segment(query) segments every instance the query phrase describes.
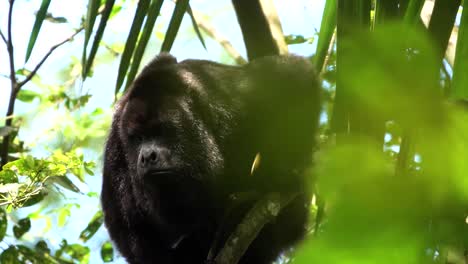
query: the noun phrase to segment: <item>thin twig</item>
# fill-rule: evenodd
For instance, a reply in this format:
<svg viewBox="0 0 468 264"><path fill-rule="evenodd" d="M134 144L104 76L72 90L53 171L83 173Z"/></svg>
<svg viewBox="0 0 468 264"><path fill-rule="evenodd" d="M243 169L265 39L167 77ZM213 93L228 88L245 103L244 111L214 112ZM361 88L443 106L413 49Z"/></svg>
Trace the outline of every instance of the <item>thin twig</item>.
<svg viewBox="0 0 468 264"><path fill-rule="evenodd" d="M33 78L39 69L48 58L53 52L56 49L66 43L72 40L78 34L85 28L82 26L77 30L69 37L61 42L51 47L49 51L47 53L42 59L36 66L33 71L31 71L28 75L23 81L19 82L16 89L19 91L23 85L24 85Z"/></svg>
<svg viewBox="0 0 468 264"><path fill-rule="evenodd" d="M5 44L8 46L8 42L2 31L0 29L0 35Z"/></svg>

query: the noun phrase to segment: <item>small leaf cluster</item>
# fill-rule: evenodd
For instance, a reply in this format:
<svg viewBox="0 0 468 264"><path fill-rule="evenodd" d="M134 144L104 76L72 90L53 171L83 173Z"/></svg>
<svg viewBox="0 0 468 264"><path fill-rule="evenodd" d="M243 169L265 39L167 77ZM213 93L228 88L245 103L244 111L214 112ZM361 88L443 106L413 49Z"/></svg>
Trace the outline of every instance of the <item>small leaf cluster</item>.
<svg viewBox="0 0 468 264"><path fill-rule="evenodd" d="M67 176L72 175L83 183L85 173L93 176L93 170L95 166L95 162L87 162L83 160L83 156L73 152L64 153L57 149L50 157L44 158L35 158L30 155L26 155L14 161L7 163L0 172L0 205L7 206L7 209L18 208L35 204L42 200L47 192L47 184L54 184L59 185L71 191L78 192L78 189Z"/></svg>

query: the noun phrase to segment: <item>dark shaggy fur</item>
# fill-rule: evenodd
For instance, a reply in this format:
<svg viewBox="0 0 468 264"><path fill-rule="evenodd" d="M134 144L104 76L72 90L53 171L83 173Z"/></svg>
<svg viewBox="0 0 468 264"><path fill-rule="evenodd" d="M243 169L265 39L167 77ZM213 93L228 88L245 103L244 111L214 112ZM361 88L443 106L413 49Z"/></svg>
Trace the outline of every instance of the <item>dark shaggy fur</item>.
<svg viewBox="0 0 468 264"><path fill-rule="evenodd" d="M105 150L104 175L102 194L102 205L105 215L105 223L113 240L124 257L131 263L204 263L215 238L221 239L218 249L247 210L251 208L256 199L247 199L236 204L231 198L233 194L248 193L253 198L272 191L289 191L302 193L282 211L276 220L265 227L248 249L240 262L254 264L269 263L303 236L308 212L309 194L303 171L310 165L319 112L319 85L309 60L294 56L265 57L242 67L228 66L204 60L186 60L179 63L171 55L161 54L147 65L117 105ZM259 168L251 175L252 162L258 152L262 156Z"/></svg>

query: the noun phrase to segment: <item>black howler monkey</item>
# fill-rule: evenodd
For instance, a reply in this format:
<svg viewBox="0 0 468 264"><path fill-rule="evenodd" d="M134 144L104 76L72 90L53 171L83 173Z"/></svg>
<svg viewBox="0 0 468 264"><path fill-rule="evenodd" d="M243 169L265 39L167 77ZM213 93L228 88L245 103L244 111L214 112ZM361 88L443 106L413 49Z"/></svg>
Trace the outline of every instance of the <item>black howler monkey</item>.
<svg viewBox="0 0 468 264"><path fill-rule="evenodd" d="M311 63L306 59L296 56L277 56L261 58L243 66L229 66L202 60L187 60L179 62L169 54L161 54L146 66L117 104L105 149L104 174L102 193L102 205L108 230L119 250L129 263L204 263L217 232L225 218L227 208L231 207L230 194L245 192L261 193L284 191L301 193L279 215L275 222L266 225L241 259L241 263L261 264L273 261L280 253L302 237L308 212L309 193L304 177L304 169L311 163L319 112L319 84ZM238 222L255 201L250 201L236 209L241 210L228 220ZM259 152L262 158L260 167L251 175L252 161Z"/></svg>

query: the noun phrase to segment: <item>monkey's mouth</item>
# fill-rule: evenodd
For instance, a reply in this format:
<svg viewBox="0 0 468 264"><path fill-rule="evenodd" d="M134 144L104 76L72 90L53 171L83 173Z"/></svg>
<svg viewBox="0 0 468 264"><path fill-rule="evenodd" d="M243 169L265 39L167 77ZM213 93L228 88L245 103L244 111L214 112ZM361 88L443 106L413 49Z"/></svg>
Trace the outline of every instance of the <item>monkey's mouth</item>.
<svg viewBox="0 0 468 264"><path fill-rule="evenodd" d="M149 177L150 176L173 176L178 174L176 169L172 168L167 168L169 169L160 169L152 170L147 173Z"/></svg>
<svg viewBox="0 0 468 264"><path fill-rule="evenodd" d="M152 169L146 172L144 176L145 181L147 181L154 185L161 187L169 185L178 184L179 182L183 182L184 177L184 173L182 171L175 168L164 168L160 169Z"/></svg>

